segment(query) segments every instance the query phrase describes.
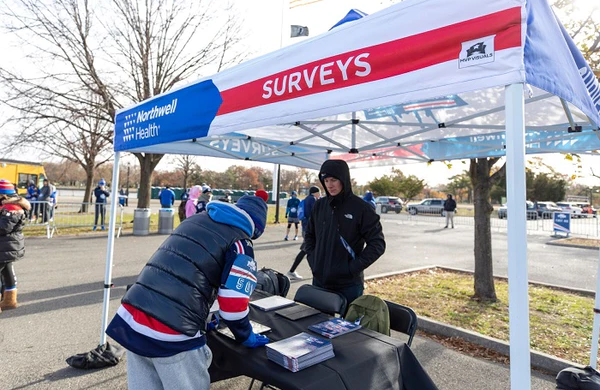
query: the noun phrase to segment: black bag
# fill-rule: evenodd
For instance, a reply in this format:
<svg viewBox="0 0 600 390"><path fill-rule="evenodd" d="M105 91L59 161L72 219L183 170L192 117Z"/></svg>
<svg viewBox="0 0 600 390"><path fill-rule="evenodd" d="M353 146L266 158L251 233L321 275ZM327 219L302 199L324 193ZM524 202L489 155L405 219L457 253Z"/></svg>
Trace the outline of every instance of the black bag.
<svg viewBox="0 0 600 390"><path fill-rule="evenodd" d="M262 269L257 271L257 282L256 289L261 290L273 295L278 295L286 298L288 292L290 288L290 280L283 274L273 269L263 267Z"/></svg>
<svg viewBox="0 0 600 390"><path fill-rule="evenodd" d="M569 367L560 371L556 378L556 390L600 390L600 373L590 366L587 366L583 368L573 367Z"/></svg>

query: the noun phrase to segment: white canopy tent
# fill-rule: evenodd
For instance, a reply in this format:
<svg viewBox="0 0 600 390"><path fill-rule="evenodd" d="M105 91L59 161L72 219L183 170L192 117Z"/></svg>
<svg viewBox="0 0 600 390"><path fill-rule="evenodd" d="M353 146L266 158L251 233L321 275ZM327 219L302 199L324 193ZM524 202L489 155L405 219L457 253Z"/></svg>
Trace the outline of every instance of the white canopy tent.
<svg viewBox="0 0 600 390"><path fill-rule="evenodd" d="M599 149L600 89L593 73L544 0L463 0L449 3L443 0L408 0L313 38L279 50L118 112L115 127L115 167L112 185L114 198L118 187L119 156L122 151L135 152L192 154L278 163L317 169L326 158L344 158L351 167L507 155L508 201L516 216L508 221L511 389L530 389L530 374L525 205L525 154L567 151L582 152ZM107 252L101 344L107 339L104 333L108 317L116 210L113 203Z"/></svg>

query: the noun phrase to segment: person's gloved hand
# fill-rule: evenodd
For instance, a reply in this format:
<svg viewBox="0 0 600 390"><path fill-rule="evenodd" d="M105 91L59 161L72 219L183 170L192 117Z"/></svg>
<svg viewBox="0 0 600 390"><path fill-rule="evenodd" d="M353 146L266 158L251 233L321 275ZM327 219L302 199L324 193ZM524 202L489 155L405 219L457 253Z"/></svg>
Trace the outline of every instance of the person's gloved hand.
<svg viewBox="0 0 600 390"><path fill-rule="evenodd" d="M212 319L207 325L207 331L216 330L218 327L219 323L219 319L217 316L213 315Z"/></svg>
<svg viewBox="0 0 600 390"><path fill-rule="evenodd" d="M270 342L269 338L263 335L252 332L246 341L245 340L242 344L247 347L251 348L255 348L263 346L269 343Z"/></svg>

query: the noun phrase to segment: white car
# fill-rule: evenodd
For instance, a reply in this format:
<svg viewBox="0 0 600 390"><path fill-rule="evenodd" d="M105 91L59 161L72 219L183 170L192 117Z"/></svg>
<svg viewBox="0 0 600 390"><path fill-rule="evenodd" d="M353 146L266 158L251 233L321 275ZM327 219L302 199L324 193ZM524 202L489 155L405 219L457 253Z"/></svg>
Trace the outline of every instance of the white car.
<svg viewBox="0 0 600 390"><path fill-rule="evenodd" d="M555 204L561 208L563 212L571 214L572 218L582 218L584 217L583 213L583 209L580 207L574 202L558 202Z"/></svg>

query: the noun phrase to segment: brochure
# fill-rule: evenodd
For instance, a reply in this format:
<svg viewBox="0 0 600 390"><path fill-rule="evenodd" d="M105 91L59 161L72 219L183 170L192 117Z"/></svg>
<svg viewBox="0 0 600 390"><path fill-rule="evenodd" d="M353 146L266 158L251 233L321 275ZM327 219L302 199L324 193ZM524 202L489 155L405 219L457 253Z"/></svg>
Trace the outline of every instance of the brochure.
<svg viewBox="0 0 600 390"><path fill-rule="evenodd" d="M361 326L349 321L345 320L342 318L335 318L322 322L309 326L309 330L331 339L347 333L352 332L361 328Z"/></svg>

